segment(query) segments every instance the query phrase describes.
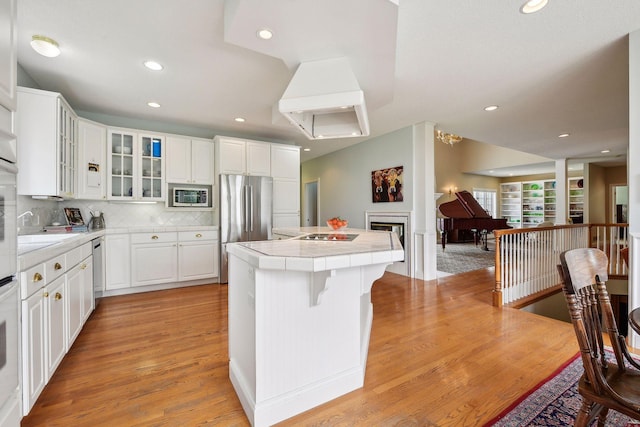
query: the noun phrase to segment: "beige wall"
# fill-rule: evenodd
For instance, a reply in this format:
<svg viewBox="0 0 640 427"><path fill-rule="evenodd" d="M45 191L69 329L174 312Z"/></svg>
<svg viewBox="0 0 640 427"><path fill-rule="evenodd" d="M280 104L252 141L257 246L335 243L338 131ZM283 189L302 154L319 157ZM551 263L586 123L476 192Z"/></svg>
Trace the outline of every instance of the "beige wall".
<svg viewBox="0 0 640 427"><path fill-rule="evenodd" d="M592 164L588 164L588 181L586 189L588 195L585 202L588 202L588 218L588 222L593 224L602 223L606 223L607 215L607 187L605 177L605 168Z"/></svg>

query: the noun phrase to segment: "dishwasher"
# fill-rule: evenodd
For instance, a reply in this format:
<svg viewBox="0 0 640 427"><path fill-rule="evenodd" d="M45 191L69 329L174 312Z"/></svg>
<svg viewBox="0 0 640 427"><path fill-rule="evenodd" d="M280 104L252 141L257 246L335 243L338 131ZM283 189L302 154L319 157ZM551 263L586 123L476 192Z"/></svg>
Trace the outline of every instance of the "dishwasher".
<svg viewBox="0 0 640 427"><path fill-rule="evenodd" d="M104 254L103 250L104 244L104 237L100 237L92 240L93 269L93 279L94 295L95 305L97 306L103 294L105 281L104 268Z"/></svg>

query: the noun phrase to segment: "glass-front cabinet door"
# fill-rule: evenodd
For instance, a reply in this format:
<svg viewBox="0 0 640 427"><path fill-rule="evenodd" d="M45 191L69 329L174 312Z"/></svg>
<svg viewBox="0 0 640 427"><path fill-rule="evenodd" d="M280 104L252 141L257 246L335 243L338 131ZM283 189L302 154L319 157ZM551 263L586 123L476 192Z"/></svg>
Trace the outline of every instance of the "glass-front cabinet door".
<svg viewBox="0 0 640 427"><path fill-rule="evenodd" d="M148 135L140 135L140 148L141 154L140 159L141 181L141 191L140 195L142 199L164 200L163 190L164 176L163 154L164 150L164 137Z"/></svg>
<svg viewBox="0 0 640 427"><path fill-rule="evenodd" d="M137 194L136 182L134 178L137 172L134 157L137 135L130 132L110 129L108 133L108 149L109 153L108 160L108 173L110 177L108 181L108 198L118 200L134 199Z"/></svg>

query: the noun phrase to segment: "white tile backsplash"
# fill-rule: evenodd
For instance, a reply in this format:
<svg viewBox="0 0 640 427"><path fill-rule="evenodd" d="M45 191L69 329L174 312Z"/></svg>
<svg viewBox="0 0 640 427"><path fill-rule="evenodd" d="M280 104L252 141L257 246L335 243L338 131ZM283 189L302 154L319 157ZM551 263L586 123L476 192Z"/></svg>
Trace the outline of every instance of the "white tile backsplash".
<svg viewBox="0 0 640 427"><path fill-rule="evenodd" d="M90 212L98 211L103 212L107 228L145 226L205 226L216 225L214 218L215 211L199 211L167 209L163 203L140 204L134 203L121 203L104 201L84 200L51 201L34 199L28 196L18 196L18 214L29 210L33 212L33 216L26 215L18 221L19 233L26 234L40 231L45 225L49 225L56 220L65 223L63 207L73 207L80 208L85 222L87 225L91 217Z"/></svg>

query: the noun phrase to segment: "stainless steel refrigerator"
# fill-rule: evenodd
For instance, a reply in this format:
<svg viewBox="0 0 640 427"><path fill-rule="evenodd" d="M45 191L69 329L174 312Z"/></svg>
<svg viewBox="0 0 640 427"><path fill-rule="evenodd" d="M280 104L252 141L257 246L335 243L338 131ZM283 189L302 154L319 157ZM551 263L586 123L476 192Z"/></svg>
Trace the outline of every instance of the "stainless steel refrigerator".
<svg viewBox="0 0 640 427"><path fill-rule="evenodd" d="M228 280L228 260L226 246L229 243L248 241L269 240L272 235L272 205L273 181L271 177L220 174L219 203L220 257L220 282L225 284Z"/></svg>

